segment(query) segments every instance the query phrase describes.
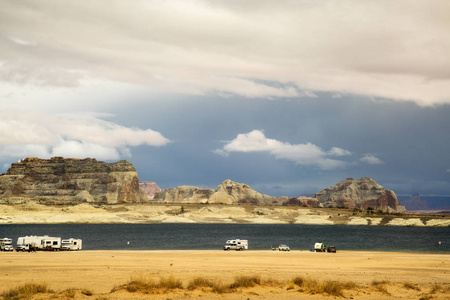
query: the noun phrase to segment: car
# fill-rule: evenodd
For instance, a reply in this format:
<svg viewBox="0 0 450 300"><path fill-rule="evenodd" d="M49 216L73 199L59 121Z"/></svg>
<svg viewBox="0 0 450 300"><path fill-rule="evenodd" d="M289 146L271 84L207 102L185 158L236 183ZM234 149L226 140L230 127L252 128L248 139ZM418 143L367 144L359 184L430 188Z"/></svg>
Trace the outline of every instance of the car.
<svg viewBox="0 0 450 300"><path fill-rule="evenodd" d="M1 251L13 251L14 249L12 245L11 244L7 244L3 246L3 250Z"/></svg>
<svg viewBox="0 0 450 300"><path fill-rule="evenodd" d="M334 246L330 246L327 248L327 252L330 253L336 253L336 247Z"/></svg>
<svg viewBox="0 0 450 300"><path fill-rule="evenodd" d="M290 251L290 247L284 244L280 244L282 245L279 245L278 250L281 251Z"/></svg>

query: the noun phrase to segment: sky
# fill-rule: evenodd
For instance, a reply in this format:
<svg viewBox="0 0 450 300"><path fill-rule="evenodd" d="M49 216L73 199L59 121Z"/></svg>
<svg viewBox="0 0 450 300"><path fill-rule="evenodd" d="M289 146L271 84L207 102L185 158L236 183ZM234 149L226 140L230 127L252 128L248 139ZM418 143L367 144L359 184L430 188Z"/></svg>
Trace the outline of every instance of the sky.
<svg viewBox="0 0 450 300"><path fill-rule="evenodd" d="M226 179L248 184L253 189L272 196L291 196L310 195L347 178L369 177L399 195L412 194L450 196L450 4L447 0L362 1L358 0L204 1L200 0L160 1L0 0L0 172L6 172L10 165L26 157L50 158L56 156L79 158L89 157L108 162L125 159L134 164L141 181L154 181L163 189L186 185L214 189Z"/></svg>

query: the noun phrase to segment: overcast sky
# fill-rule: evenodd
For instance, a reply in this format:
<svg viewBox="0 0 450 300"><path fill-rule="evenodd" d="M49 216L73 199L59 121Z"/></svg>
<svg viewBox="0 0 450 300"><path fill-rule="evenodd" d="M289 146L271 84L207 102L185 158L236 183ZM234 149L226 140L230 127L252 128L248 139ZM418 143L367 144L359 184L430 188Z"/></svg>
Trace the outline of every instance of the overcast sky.
<svg viewBox="0 0 450 300"><path fill-rule="evenodd" d="M199 1L114 1L0 0L0 172L6 172L12 163L29 156L48 158L55 156L83 158L90 157L109 162L125 159L133 163L142 181L154 181L162 188L190 185L215 189L225 178L248 184L257 191L275 196L297 196L314 193L347 178L369 177L400 195L450 195L450 2L446 0L364 1L287 1Z"/></svg>

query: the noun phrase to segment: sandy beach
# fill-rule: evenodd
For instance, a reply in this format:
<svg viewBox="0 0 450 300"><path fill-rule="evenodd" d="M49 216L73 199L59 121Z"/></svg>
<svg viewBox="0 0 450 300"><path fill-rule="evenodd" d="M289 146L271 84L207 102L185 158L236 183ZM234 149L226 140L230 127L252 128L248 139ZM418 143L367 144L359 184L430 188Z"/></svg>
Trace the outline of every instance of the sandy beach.
<svg viewBox="0 0 450 300"><path fill-rule="evenodd" d="M0 294L24 283L47 283L54 292L52 295L38 295L36 299L44 299L51 297L68 298L68 289L71 297L95 299L128 299L133 298L172 299L185 299L202 297L209 299L315 299L323 297L335 297L324 293L312 293L292 283L293 278L300 276L306 279L313 279L319 282L332 281L356 283L356 287L344 291L343 297L357 299L420 299L447 299L450 288L450 254L427 254L341 251L337 253L316 253L308 251L238 251L202 250L164 251L97 251L21 253L11 252L0 252ZM134 293L118 288L134 278L151 278L157 280L170 276L181 281L183 288L148 295L138 291ZM187 289L189 282L198 277L225 284L232 283L239 276L251 276L261 278L262 282L253 287L238 287L231 292L221 293L214 292L209 288ZM117 291L111 292L114 287Z"/></svg>

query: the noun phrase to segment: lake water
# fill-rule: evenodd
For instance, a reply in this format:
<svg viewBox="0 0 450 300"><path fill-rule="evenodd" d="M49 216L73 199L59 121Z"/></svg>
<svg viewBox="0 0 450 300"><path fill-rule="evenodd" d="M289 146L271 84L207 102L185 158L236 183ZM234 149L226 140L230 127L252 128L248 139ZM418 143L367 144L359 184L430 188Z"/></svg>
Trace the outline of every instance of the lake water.
<svg viewBox="0 0 450 300"><path fill-rule="evenodd" d="M0 238L8 237L13 239L14 246L19 236L34 235L43 235L56 236L64 238L82 238L84 250L196 250L200 249L209 250L221 250L226 240L238 238L249 240L249 250L262 250L277 246L282 243L290 246L292 250L311 250L315 242L324 242L328 246L334 245L338 250L355 250L436 253L450 253L450 228L425 227L370 226L314 225L233 224L164 224L49 224L0 225Z"/></svg>

